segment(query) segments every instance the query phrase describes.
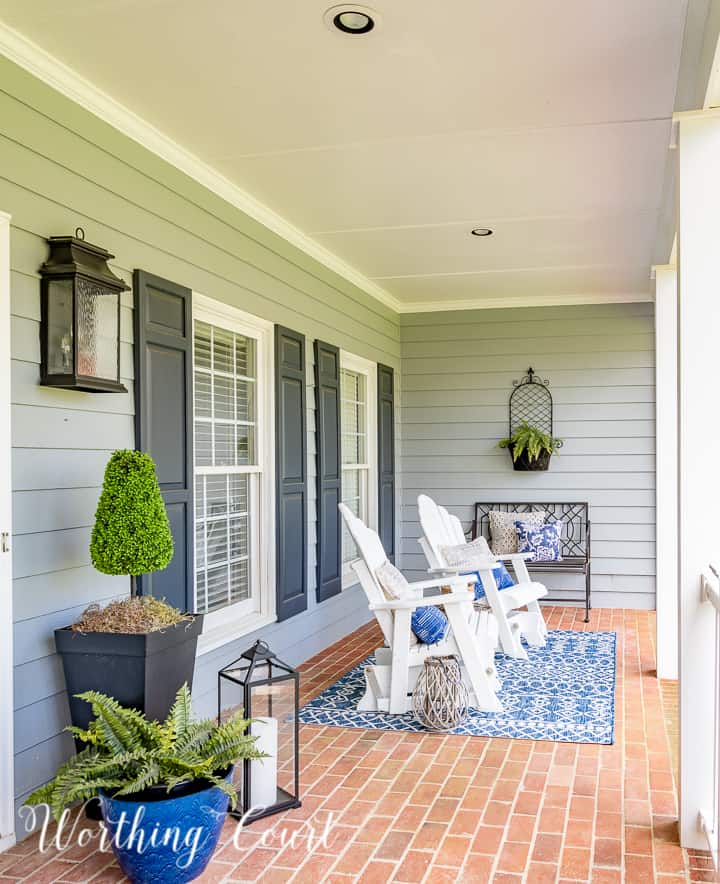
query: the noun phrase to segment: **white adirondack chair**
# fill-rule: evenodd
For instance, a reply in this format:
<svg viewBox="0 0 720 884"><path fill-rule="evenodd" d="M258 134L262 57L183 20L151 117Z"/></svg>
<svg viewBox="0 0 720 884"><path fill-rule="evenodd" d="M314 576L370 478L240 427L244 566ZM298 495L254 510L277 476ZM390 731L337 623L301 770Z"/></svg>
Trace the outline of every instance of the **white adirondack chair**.
<svg viewBox="0 0 720 884"><path fill-rule="evenodd" d="M547 628L538 600L547 594L547 588L542 584L531 580L525 563L532 555L519 553L500 555L493 554L486 543L479 543L473 555L486 553L487 559L477 559L477 567L473 569L481 579L488 605L497 619L500 644L503 651L510 656L527 660L527 653L521 641L523 635L530 645L541 647L546 644ZM467 543L460 521L426 495L418 495L419 518L424 535L419 541L428 561L430 573L458 574L469 569L449 566L443 548ZM516 576L516 586L499 591L492 570L498 564L497 560L509 560ZM526 611L518 610L526 606Z"/></svg>
<svg viewBox="0 0 720 884"><path fill-rule="evenodd" d="M388 559L378 536L342 503L338 506L361 555L353 565L383 634L386 645L375 652L375 664L365 667L366 691L357 708L361 711L378 711L404 715L411 707L411 694L425 659L431 656L456 655L460 661L470 696L470 704L484 711L498 712L503 710L496 693L499 684L494 664L494 651L497 644L497 626L492 617L477 618L473 610L473 598L467 587L467 579L442 576L409 584L409 597L397 600L388 600L374 573ZM416 608L428 605L443 606L450 626L444 639L433 645L421 644L411 630L411 615ZM424 590L439 590L434 596L423 596ZM440 593L440 588L451 586L451 593Z"/></svg>

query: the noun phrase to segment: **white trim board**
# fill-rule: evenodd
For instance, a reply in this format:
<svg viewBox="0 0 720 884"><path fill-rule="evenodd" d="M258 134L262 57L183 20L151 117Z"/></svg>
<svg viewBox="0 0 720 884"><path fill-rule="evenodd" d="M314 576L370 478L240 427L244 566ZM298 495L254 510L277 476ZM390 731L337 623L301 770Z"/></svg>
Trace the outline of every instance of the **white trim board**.
<svg viewBox="0 0 720 884"><path fill-rule="evenodd" d="M402 314L415 313L483 309L521 308L586 305L616 303L653 302L654 295L649 291L612 294L591 294L547 295L531 296L521 295L503 298L485 298L458 300L409 302L401 304L399 311Z"/></svg>
<svg viewBox="0 0 720 884"><path fill-rule="evenodd" d="M15 30L0 21L0 53L36 77L175 167L220 197L379 301L397 312L400 308L399 301L384 289L327 249L145 120L101 90L75 71Z"/></svg>
<svg viewBox="0 0 720 884"><path fill-rule="evenodd" d="M679 600L678 565L678 448L677 443L678 409L677 271L675 265L663 265L654 267L656 282L655 336L656 400L656 637L657 677L661 679L678 679L678 628Z"/></svg>
<svg viewBox="0 0 720 884"><path fill-rule="evenodd" d="M649 293L545 295L533 298L523 295L508 298L474 299L453 301L403 302L348 263L330 251L172 139L20 33L0 21L0 53L51 87L138 143L232 205L389 308L397 314L421 312L542 306L556 306L644 301L653 299Z"/></svg>
<svg viewBox="0 0 720 884"><path fill-rule="evenodd" d="M0 633L3 637L0 647L0 696L3 700L5 713L0 718L0 852L15 844L14 783L13 685L13 642L12 575L12 551L3 552L0 547ZM0 532L7 532L12 543L11 500L10 358L10 216L0 211Z"/></svg>

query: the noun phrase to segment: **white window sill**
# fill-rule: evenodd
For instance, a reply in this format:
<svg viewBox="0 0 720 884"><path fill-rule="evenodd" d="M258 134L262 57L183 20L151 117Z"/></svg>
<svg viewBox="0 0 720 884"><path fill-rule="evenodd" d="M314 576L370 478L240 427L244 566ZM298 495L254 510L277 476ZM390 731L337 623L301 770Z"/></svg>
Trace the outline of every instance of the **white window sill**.
<svg viewBox="0 0 720 884"><path fill-rule="evenodd" d="M351 562L343 563L343 571L341 579L341 589L344 590L359 584L360 580L353 566L354 563L362 561L358 558Z"/></svg>
<svg viewBox="0 0 720 884"><path fill-rule="evenodd" d="M358 585L360 581L357 575L353 572L352 574L347 574L343 575L341 583L342 590L346 590L353 586Z"/></svg>
<svg viewBox="0 0 720 884"><path fill-rule="evenodd" d="M275 622L277 618L273 615L256 612L237 620L217 626L199 635L197 653L200 657L229 643Z"/></svg>

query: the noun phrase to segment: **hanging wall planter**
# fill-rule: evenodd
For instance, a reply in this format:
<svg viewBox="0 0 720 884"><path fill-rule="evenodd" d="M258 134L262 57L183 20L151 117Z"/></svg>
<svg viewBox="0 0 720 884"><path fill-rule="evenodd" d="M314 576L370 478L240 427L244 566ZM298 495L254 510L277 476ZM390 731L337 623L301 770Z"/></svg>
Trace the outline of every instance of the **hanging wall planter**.
<svg viewBox="0 0 720 884"><path fill-rule="evenodd" d="M547 471L553 453L562 446L563 441L553 436L553 403L549 388L549 381L537 379L531 366L526 375L519 381L513 381L514 388L509 401L509 436L498 443L499 447L508 449L512 457L513 469L517 471Z"/></svg>

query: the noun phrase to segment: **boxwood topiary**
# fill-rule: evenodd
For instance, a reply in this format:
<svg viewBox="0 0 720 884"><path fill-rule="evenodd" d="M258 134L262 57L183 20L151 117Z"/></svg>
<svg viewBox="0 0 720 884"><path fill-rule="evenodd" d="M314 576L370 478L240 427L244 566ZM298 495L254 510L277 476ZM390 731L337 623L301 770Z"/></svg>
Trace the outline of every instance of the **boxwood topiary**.
<svg viewBox="0 0 720 884"><path fill-rule="evenodd" d="M173 542L168 519L156 475L154 462L148 454L132 450L120 450L113 453L106 467L102 491L97 508L90 546L91 561L96 569L106 574L131 576L132 595L135 595L135 576L164 569L171 561L173 554Z"/></svg>

